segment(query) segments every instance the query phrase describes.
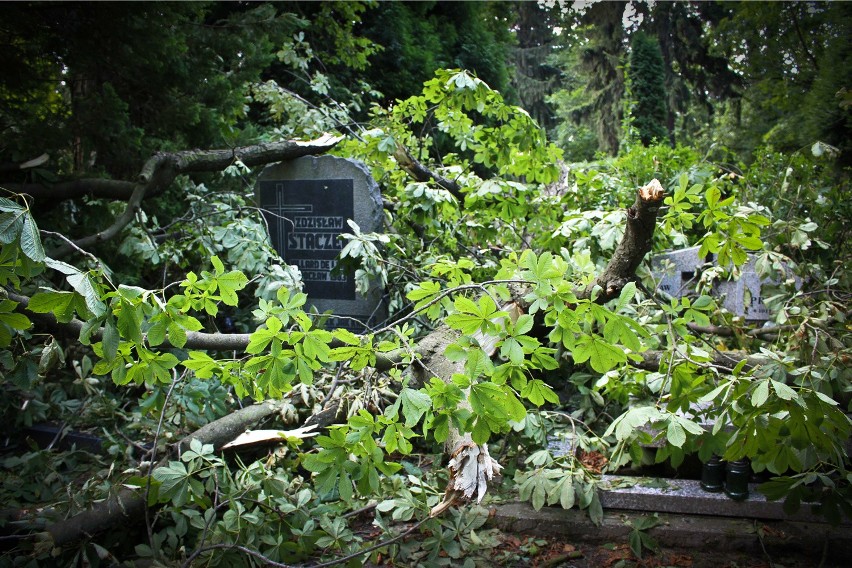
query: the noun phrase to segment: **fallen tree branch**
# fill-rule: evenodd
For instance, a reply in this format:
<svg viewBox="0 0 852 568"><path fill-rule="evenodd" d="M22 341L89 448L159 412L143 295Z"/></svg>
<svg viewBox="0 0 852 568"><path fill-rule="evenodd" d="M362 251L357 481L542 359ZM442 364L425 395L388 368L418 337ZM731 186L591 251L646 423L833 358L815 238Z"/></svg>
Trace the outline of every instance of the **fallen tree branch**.
<svg viewBox="0 0 852 568"><path fill-rule="evenodd" d="M39 540L48 542L55 547L71 544L126 523L136 523L144 519L144 512L146 505L144 489L132 489L124 487L114 495L71 517L48 526L45 531L37 535ZM171 457L178 453L189 449L191 441L195 439L205 444L212 444L217 450L259 421L271 416L280 410L281 402L267 401L240 409L220 419L210 423L184 438L177 444ZM167 458L163 458L159 465L165 465Z"/></svg>
<svg viewBox="0 0 852 568"><path fill-rule="evenodd" d="M692 331L701 334L714 335L722 337L734 337L738 335L760 338L767 337L770 339L776 338L779 332L794 330L798 328L798 325L782 325L763 328L746 329L723 326L709 325L699 325L694 322L688 322L687 327Z"/></svg>
<svg viewBox="0 0 852 568"><path fill-rule="evenodd" d="M595 282L602 290L595 299L600 302L618 295L625 284L635 277L634 272L651 247L651 240L659 203L662 199L662 189L656 181L639 190L636 202L627 212L628 225L623 238L609 264ZM488 483L499 474L501 467L489 454L487 446L474 443L469 433L463 434L451 426L445 450L451 457L449 464L450 477L443 501L431 510L430 518L441 514L458 503L474 499L481 500L487 490ZM127 521L142 519L146 505L143 492L123 488L116 495L69 519L50 525L41 535L54 546L72 543ZM445 355L446 347L459 339L458 333L443 324L419 341L416 352L419 356L411 367L415 382L424 383L433 376L449 383L455 373L463 372L463 361L449 361ZM192 439L211 444L218 449L235 438L255 422L273 414L279 406L268 402L245 408L205 426L182 440L177 446L178 452L187 449ZM197 349L244 350L248 343L248 334L208 334L195 332L187 334L187 347ZM750 365L763 363L766 359L746 355L717 353L718 365L731 367L745 356ZM336 421L340 413L339 404L333 404L308 422L322 427ZM523 305L513 301L500 307L514 321L523 312ZM645 352L642 364L659 368L663 354L659 352ZM490 357L496 352L496 343L490 337L479 337L479 343ZM21 302L20 307L26 307L28 298L10 294L12 300ZM518 286L512 296L523 296L523 286ZM591 285L582 292L590 297L594 289ZM398 363L390 356L381 365ZM369 552L370 548L357 552L356 557ZM82 328L82 322L72 322L75 328Z"/></svg>
<svg viewBox="0 0 852 568"><path fill-rule="evenodd" d="M665 191L656 179L638 190L635 203L627 211L627 227L624 235L608 265L593 284L578 293L578 297L591 297L596 285L602 289L595 300L602 303L617 296L625 285L635 277L635 271L651 248L657 213ZM484 495L488 482L502 467L488 455L487 446L474 444L469 433L462 435L452 426L444 449L452 456L449 466L450 477L444 500L432 509L435 515L460 502L470 500L475 493L480 501ZM418 348L421 358L416 362L414 375L422 385L433 375L445 382L450 383L454 374L463 372L463 362L451 362L444 355L447 346L458 339L458 333L443 324L419 342ZM527 306L520 299L526 294L522 285L511 292L516 299L500 307L500 311L507 311L514 322ZM496 345L487 338L478 337L480 345L490 357L496 352Z"/></svg>
<svg viewBox="0 0 852 568"><path fill-rule="evenodd" d="M138 183L149 183L154 171L170 168L176 170L174 174L208 171L221 171L239 159L248 167L292 159L315 153L325 153L340 141L340 137L325 135L315 140L309 141L285 141L234 148L235 149L199 150L156 154L146 162L139 180L133 181L96 178L87 178L65 181L54 184L26 183L2 183L3 187L15 193L27 194L36 199L50 200L45 206L50 207L64 200L86 197L92 197L119 200L129 200ZM158 193L154 192L147 195L148 198ZM162 191L166 187L156 188Z"/></svg>
<svg viewBox="0 0 852 568"><path fill-rule="evenodd" d="M286 141L222 150L204 150L163 153L158 153L147 161L142 168L138 181L134 183L124 212L107 228L95 234L75 240L71 243L63 243L50 252L50 258L59 259L79 248L85 248L112 238L133 221L144 199L160 194L181 174L200 172L221 171L238 161L248 166L252 166L292 159L311 154L324 153L336 145L342 138L338 136L325 135L313 141ZM57 199L49 193L50 188L39 191L37 187L27 187L24 191L36 198ZM102 181L94 186L112 189L123 196L129 186L108 185ZM78 180L76 187L83 187Z"/></svg>
<svg viewBox="0 0 852 568"><path fill-rule="evenodd" d="M186 349L220 351L233 351L244 352L250 341L250 334L241 334L213 333L186 331L186 341L182 348ZM30 297L6 290L7 297L18 304L14 310L27 316L32 322L37 324L45 330L57 335L66 335L78 337L83 329L85 323L74 317L68 322L58 322L53 314L37 313L27 310L30 301ZM401 349L385 354L377 353L374 368L380 371L386 371L403 362L406 350ZM102 337L102 328L91 332L89 338L94 341L99 341ZM345 344L335 339L329 344L332 348L345 346ZM166 338L160 347L167 348L173 347Z"/></svg>
<svg viewBox="0 0 852 568"><path fill-rule="evenodd" d="M769 364L772 360L765 356L752 354L742 351L717 351L712 354L710 363L714 366L730 370L742 361L746 361L745 369L752 369L762 365ZM656 371L660 369L661 364L669 362L662 360L668 354L661 351L651 350L640 353L642 361L634 364L637 367L647 370Z"/></svg>

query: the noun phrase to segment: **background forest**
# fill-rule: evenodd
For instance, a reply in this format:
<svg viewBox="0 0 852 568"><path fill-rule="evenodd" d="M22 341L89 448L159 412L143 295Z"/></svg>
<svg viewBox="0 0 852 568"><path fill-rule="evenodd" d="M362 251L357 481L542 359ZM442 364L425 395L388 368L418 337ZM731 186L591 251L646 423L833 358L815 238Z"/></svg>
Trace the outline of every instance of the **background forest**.
<svg viewBox="0 0 852 568"><path fill-rule="evenodd" d="M531 561L506 555L482 505L513 499L585 509L599 523L601 474L658 462L676 468L719 456L730 462L747 458L764 494L792 512L805 505L833 522L852 517L850 289L852 2L554 2L545 2L0 3L0 245L0 428L0 565L254 566L259 565L474 565ZM366 234L353 226L341 255L362 289L380 285L391 316L363 334L323 328L323 314L309 313L299 273L273 250L254 196L255 178L264 164L322 152L361 160L381 185L386 231ZM657 292L649 256L691 245L708 260L683 299ZM767 281L763 294L771 319L758 325L724 309L714 284L738 277L748 263ZM629 542L637 558L654 544L644 533ZM237 436L247 429L275 432L245 445ZM56 433L41 441L34 432L47 423ZM555 453L551 441L564 441L571 450Z"/></svg>

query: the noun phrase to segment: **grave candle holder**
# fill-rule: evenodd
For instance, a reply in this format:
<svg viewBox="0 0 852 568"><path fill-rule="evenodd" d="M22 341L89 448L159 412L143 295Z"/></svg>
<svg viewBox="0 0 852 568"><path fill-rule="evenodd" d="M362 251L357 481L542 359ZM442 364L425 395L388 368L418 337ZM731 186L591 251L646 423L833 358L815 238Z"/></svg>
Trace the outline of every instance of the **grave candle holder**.
<svg viewBox="0 0 852 568"><path fill-rule="evenodd" d="M713 454L709 459L702 467L702 474L700 486L704 491L713 492L721 492L724 488L725 473L726 469L725 464L718 455Z"/></svg>
<svg viewBox="0 0 852 568"><path fill-rule="evenodd" d="M745 500L748 496L748 483L751 471L750 465L748 459L743 459L732 462L728 462L726 468L725 485L724 489L727 496L732 499L738 501Z"/></svg>

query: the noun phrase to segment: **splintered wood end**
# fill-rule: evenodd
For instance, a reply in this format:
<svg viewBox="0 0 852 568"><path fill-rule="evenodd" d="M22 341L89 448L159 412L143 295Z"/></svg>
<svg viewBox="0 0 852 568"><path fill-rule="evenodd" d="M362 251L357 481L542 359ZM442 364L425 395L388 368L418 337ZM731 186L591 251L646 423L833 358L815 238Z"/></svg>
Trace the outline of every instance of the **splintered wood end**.
<svg viewBox="0 0 852 568"><path fill-rule="evenodd" d="M450 476L443 501L430 510L430 517L436 517L456 503L471 501L475 499L477 503L481 502L487 491L488 482L499 476L502 466L491 457L485 444L478 445L468 440L461 442L453 452L448 468Z"/></svg>
<svg viewBox="0 0 852 568"><path fill-rule="evenodd" d="M658 201L662 199L665 192L660 182L656 178L651 180L648 184L639 189L640 198L644 201Z"/></svg>

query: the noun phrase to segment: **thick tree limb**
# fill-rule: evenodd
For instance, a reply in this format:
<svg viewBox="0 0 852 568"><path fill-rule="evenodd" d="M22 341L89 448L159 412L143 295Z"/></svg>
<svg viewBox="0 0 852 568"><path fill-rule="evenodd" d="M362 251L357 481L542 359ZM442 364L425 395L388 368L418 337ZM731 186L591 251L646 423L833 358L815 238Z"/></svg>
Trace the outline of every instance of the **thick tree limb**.
<svg viewBox="0 0 852 568"><path fill-rule="evenodd" d="M627 211L627 223L625 233L604 271L595 280L594 282L577 296L585 299L591 297L593 289L598 285L602 290L597 298L598 302L603 303L618 296L625 285L635 277L635 272L652 246L657 213L663 201L664 191L659 181L654 179L645 186L639 189L634 203Z"/></svg>
<svg viewBox="0 0 852 568"><path fill-rule="evenodd" d="M39 535L41 539L49 542L55 547L74 543L110 529L114 529L128 523L137 523L144 519L145 499L145 490L122 488L118 493L71 517L48 526L45 531ZM188 449L192 440L196 439L205 444L212 444L217 450L259 421L275 414L281 407L280 403L268 401L240 409L229 415L210 423L181 440L177 446L178 452ZM168 459L163 459L159 465L164 465Z"/></svg>
<svg viewBox="0 0 852 568"><path fill-rule="evenodd" d="M158 153L145 163L128 199L127 206L122 214L107 228L95 234L77 240L72 243L63 243L49 253L50 258L59 259L70 253L76 248L86 248L112 238L132 222L145 198L156 196L167 188L179 174L223 170L238 160L248 166L260 165L328 151L343 138L335 136L325 135L319 139L311 141L285 141L224 150L203 150L166 153ZM50 192L50 188L39 191L37 187L30 187L25 191L37 199L39 194L48 199L56 199ZM104 189L112 189L122 196L130 186L108 185L102 181L94 185Z"/></svg>
<svg viewBox="0 0 852 568"><path fill-rule="evenodd" d="M51 201L45 205L50 206L63 200L79 198L88 196L92 197L119 200L130 200L134 190L139 183L147 183L154 178L154 171L174 169L175 174L208 171L221 171L238 159L248 166L254 166L297 158L306 155L326 152L339 142L340 137L326 135L312 141L284 141L229 149L167 153L159 153L149 159L143 167L139 180L133 181L92 178L72 180L49 185L29 183L2 183L3 187L15 193L27 194L38 200L43 199ZM145 195L149 197L156 195L155 191ZM160 191L166 188L160 186Z"/></svg>

